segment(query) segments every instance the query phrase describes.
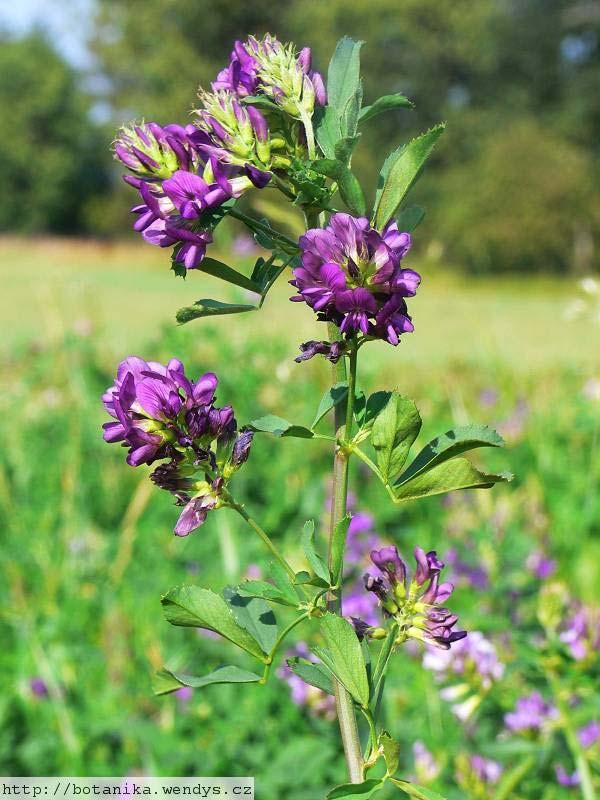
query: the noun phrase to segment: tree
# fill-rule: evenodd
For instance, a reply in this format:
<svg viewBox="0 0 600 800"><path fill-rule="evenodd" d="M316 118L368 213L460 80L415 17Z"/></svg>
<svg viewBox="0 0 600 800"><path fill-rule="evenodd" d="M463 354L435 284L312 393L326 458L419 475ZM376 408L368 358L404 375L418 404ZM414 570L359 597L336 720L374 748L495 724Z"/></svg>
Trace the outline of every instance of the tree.
<svg viewBox="0 0 600 800"><path fill-rule="evenodd" d="M106 157L103 143L89 117L89 102L77 84L76 74L59 56L41 35L35 34L19 40L2 42L0 48L0 106L3 110L0 120L0 171L3 181L4 202L0 206L0 230L67 232L82 229L85 201L95 193L102 191L106 183Z"/></svg>

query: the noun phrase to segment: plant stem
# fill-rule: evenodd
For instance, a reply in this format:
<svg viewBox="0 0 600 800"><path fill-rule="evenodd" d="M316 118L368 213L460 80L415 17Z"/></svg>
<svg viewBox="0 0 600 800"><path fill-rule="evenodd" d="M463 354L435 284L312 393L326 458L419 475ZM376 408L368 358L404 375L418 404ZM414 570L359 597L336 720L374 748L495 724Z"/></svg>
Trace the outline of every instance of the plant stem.
<svg viewBox="0 0 600 800"><path fill-rule="evenodd" d="M269 676L275 654L286 637L295 627L305 620L309 618L309 613L307 612L293 620L279 635L269 654L268 653L269 660L265 667L263 675L261 679L261 683L266 683Z"/></svg>
<svg viewBox="0 0 600 800"><path fill-rule="evenodd" d="M549 672L548 677L552 692L560 713L560 721L568 747L574 760L577 772L579 776L583 800L595 800L596 796L589 764L584 750L579 741L570 716L568 705L564 698L562 690L557 677L553 672Z"/></svg>
<svg viewBox="0 0 600 800"><path fill-rule="evenodd" d="M378 744L377 730L376 729L374 718L369 708L361 707L361 710L367 721L368 722L370 738L370 752L367 753L367 757L373 753L377 750Z"/></svg>
<svg viewBox="0 0 600 800"><path fill-rule="evenodd" d="M350 783L360 783L363 779L363 761L355 713L352 698L342 685L334 680L336 708L342 741L347 764ZM331 544L337 524L345 517L347 508L348 472L348 464L349 454L337 446L334 459L332 493L332 503L329 536L329 564L332 564ZM357 366L357 350L353 347L349 361L348 385L349 385L345 417L339 405L335 409L335 426L338 439L348 438L351 434L353 416ZM329 610L339 614L341 610L341 587L334 596L330 596L328 603ZM346 380L345 366L343 361L334 366L333 384ZM335 339L338 334L337 328L330 324L329 329L330 339Z"/></svg>
<svg viewBox="0 0 600 800"><path fill-rule="evenodd" d="M235 510L258 535L280 565L283 567L293 583L295 583L296 576L294 571L290 565L264 530L247 512L243 506L235 501L230 495L228 501L229 507Z"/></svg>

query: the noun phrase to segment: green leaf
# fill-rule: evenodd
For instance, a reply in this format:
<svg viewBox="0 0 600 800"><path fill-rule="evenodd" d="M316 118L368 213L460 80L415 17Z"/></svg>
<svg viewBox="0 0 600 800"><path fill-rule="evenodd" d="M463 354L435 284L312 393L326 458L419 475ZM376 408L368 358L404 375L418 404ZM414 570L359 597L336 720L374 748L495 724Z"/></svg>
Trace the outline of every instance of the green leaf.
<svg viewBox="0 0 600 800"><path fill-rule="evenodd" d="M421 425L421 419L418 411L413 401L393 392L384 408L374 419L371 434L371 441L377 455L377 462L383 478L386 483L391 481L402 468L408 456L409 451L419 432Z"/></svg>
<svg viewBox="0 0 600 800"><path fill-rule="evenodd" d="M280 112L280 107L275 102L263 95L255 96L254 94L241 98L241 103L248 105L253 105L264 108L267 110Z"/></svg>
<svg viewBox="0 0 600 800"><path fill-rule="evenodd" d="M384 731L379 735L379 744L382 749L388 775L390 776L395 774L398 768L401 747L399 743L390 737L388 733Z"/></svg>
<svg viewBox="0 0 600 800"><path fill-rule="evenodd" d="M336 142L334 149L335 158L342 162L346 166L349 162L353 152L360 139L360 134L353 136L348 136Z"/></svg>
<svg viewBox="0 0 600 800"><path fill-rule="evenodd" d="M346 784L337 786L326 795L326 800L367 800L375 795L374 794L384 786L384 781L380 779L370 779L359 784Z"/></svg>
<svg viewBox="0 0 600 800"><path fill-rule="evenodd" d="M418 206L409 206L402 210L397 217L397 223L399 231L413 232L423 220L425 216L425 210Z"/></svg>
<svg viewBox="0 0 600 800"><path fill-rule="evenodd" d="M348 162L352 149L356 143L356 132L362 101L362 87L360 77L360 49L363 43L344 37L338 43L329 65L327 82L328 100L325 108L316 110L315 115L317 141L323 152L328 158L335 158L337 145L338 153L343 154L344 163Z"/></svg>
<svg viewBox="0 0 600 800"><path fill-rule="evenodd" d="M301 540L302 546L308 562L316 576L327 582L329 586L329 571L321 556L316 552L314 541L315 528L314 521L310 520L304 524Z"/></svg>
<svg viewBox="0 0 600 800"><path fill-rule="evenodd" d="M273 255L267 260L261 257L258 258L254 265L250 280L258 286L262 297L264 298L273 284L285 268L285 264L276 264L275 260L277 256Z"/></svg>
<svg viewBox="0 0 600 800"><path fill-rule="evenodd" d="M210 299L200 299L191 306L184 307L178 310L176 314L176 319L180 324L184 324L195 319L207 317L241 313L257 310L257 306L249 304L232 304Z"/></svg>
<svg viewBox="0 0 600 800"><path fill-rule="evenodd" d="M377 229L382 229L393 216L404 198L418 177L426 161L446 126L442 124L433 128L390 154L384 163L380 173L373 217L374 224Z"/></svg>
<svg viewBox="0 0 600 800"><path fill-rule="evenodd" d="M379 98L371 105L363 107L359 116L359 121L364 122L378 115L387 111L399 108L414 108L414 103L402 94L398 93L390 95L386 95Z"/></svg>
<svg viewBox="0 0 600 800"><path fill-rule="evenodd" d="M403 481L394 487L394 494L397 502L469 488L489 488L499 482L509 482L512 478L511 473L489 474L483 473L476 469L468 459L458 457L435 466L430 470L407 481Z"/></svg>
<svg viewBox="0 0 600 800"><path fill-rule="evenodd" d="M242 596L235 587L225 587L223 595L231 610L237 623L246 630L258 643L265 653L271 653L278 636L278 628L275 616L269 605L261 598Z"/></svg>
<svg viewBox="0 0 600 800"><path fill-rule="evenodd" d="M195 627L214 631L257 658L263 661L263 653L258 643L245 629L236 622L228 605L224 599L212 591L195 586L183 585L171 590L160 599L167 621L176 626Z"/></svg>
<svg viewBox="0 0 600 800"><path fill-rule="evenodd" d="M287 660L287 663L292 672L302 679L306 683L311 685L331 695L335 694L330 672L321 664L316 664L298 657L294 657Z"/></svg>
<svg viewBox="0 0 600 800"><path fill-rule="evenodd" d="M493 429L487 426L475 425L469 425L450 430L432 440L424 447L398 479L397 485L401 485L437 465L467 451L482 447L501 447L505 445L501 436Z"/></svg>
<svg viewBox="0 0 600 800"><path fill-rule="evenodd" d="M301 571L296 574L295 585L306 585L315 586L321 588L328 588L330 585L330 580L324 580L314 575L309 574L307 571Z"/></svg>
<svg viewBox="0 0 600 800"><path fill-rule="evenodd" d="M368 430L373 426L374 421L381 412L388 404L392 395L391 391L378 391L369 396L362 406L354 410L360 428Z"/></svg>
<svg viewBox="0 0 600 800"><path fill-rule="evenodd" d="M355 41L348 37L344 37L339 40L329 65L327 83L328 105L343 114L348 105L353 99L360 85L360 51L363 41Z"/></svg>
<svg viewBox="0 0 600 800"><path fill-rule="evenodd" d="M313 431L303 426L296 425L276 415L270 414L254 420L250 423L249 427L256 431L271 433L276 436L281 437L286 436L298 438L312 438L314 435Z"/></svg>
<svg viewBox="0 0 600 800"><path fill-rule="evenodd" d="M240 594L244 596L260 598L292 607L298 607L297 597L292 599L280 589L272 584L265 581L257 580L250 580L242 583L237 588Z"/></svg>
<svg viewBox="0 0 600 800"><path fill-rule="evenodd" d="M197 270L218 278L252 292L260 294L262 289L251 279L235 270L222 262L206 256L202 261Z"/></svg>
<svg viewBox="0 0 600 800"><path fill-rule="evenodd" d="M357 179L346 164L342 161L338 159L331 159L327 158L318 160L313 163L313 169L320 174L324 175L331 178L337 182L339 192L342 199L352 213L358 216L363 216L366 212L366 203L363 191Z"/></svg>
<svg viewBox="0 0 600 800"><path fill-rule="evenodd" d="M442 795L428 788L426 788L410 782L393 778L389 779L407 794L417 800L446 800Z"/></svg>
<svg viewBox="0 0 600 800"><path fill-rule="evenodd" d="M334 586L339 586L342 577L343 567L343 558L345 550L347 532L351 519L351 515L347 515L339 521L335 527L331 542L331 576Z"/></svg>
<svg viewBox="0 0 600 800"><path fill-rule="evenodd" d="M319 620L321 629L325 638L327 649L320 648L315 651L317 655L334 674L360 706L367 707L369 700L369 687L366 669L360 643L352 626L345 618L332 613L327 613Z"/></svg>
<svg viewBox="0 0 600 800"><path fill-rule="evenodd" d="M299 595L299 590L295 589L290 582L289 576L283 566L277 562L274 561L269 563L269 574L275 585L288 599L291 604L298 605Z"/></svg>
<svg viewBox="0 0 600 800"><path fill-rule="evenodd" d="M347 166L340 173L338 177L338 190L343 201L352 214L356 216L365 216L366 212L366 200L361 186L357 178Z"/></svg>
<svg viewBox="0 0 600 800"><path fill-rule="evenodd" d="M217 669L205 676L199 677L172 671L164 668L156 673L153 685L155 695L162 695L175 691L183 686L187 686L195 689L214 684L235 683L255 683L261 681L261 676L234 666L225 666Z"/></svg>
<svg viewBox="0 0 600 800"><path fill-rule="evenodd" d="M311 425L311 429L314 429L318 424L333 408L341 403L346 399L348 391L348 382L339 382L327 390L322 397L317 410L314 421Z"/></svg>

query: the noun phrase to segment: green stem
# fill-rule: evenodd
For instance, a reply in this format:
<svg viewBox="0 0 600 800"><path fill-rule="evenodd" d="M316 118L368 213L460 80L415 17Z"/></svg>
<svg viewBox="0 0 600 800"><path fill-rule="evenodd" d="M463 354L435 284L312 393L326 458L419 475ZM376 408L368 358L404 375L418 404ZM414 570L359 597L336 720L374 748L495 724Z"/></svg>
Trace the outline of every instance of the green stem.
<svg viewBox="0 0 600 800"><path fill-rule="evenodd" d="M269 660L265 667L261 681L263 684L267 682L275 655L281 644L289 633L298 625L309 617L308 611L292 621L279 635L268 656Z"/></svg>
<svg viewBox="0 0 600 800"><path fill-rule="evenodd" d="M245 214L235 207L229 210L229 215L244 223L247 227L254 231L259 230L272 238L277 239L298 250L298 242L275 230L269 226L256 219Z"/></svg>
<svg viewBox="0 0 600 800"><path fill-rule="evenodd" d="M369 708L361 707L361 710L367 721L369 726L370 742L370 752L366 756L370 755L376 751L378 747L378 739L376 727L375 723L374 718Z"/></svg>
<svg viewBox="0 0 600 800"><path fill-rule="evenodd" d="M295 583L296 575L293 569L261 526L250 516L242 505L238 503L230 496L228 498L228 506L236 511L258 535L280 565L283 567L293 583Z"/></svg>
<svg viewBox="0 0 600 800"><path fill-rule="evenodd" d="M378 658L373 675L373 679L374 695L377 696L380 684L384 678L392 652L395 639L398 634L398 626L395 622L389 631L387 636L383 642Z"/></svg>
<svg viewBox="0 0 600 800"><path fill-rule="evenodd" d="M306 134L308 153L309 159L314 160L316 157L316 150L313 126L311 116L300 105L299 110L301 118Z"/></svg>
<svg viewBox="0 0 600 800"><path fill-rule="evenodd" d="M364 767L356 718L352 698L342 685L334 681L336 708L342 741L347 764L350 783L361 783L363 779L363 771ZM348 474L348 464L349 454L338 445L335 452L333 473L332 502L329 536L329 564L332 564L331 544L337 524L346 516L347 506ZM357 350L353 346L349 360L348 393L345 417L339 405L335 408L335 426L338 440L350 437L352 428L357 366ZM334 596L330 596L328 603L329 610L339 614L341 610L341 587ZM346 380L344 361L334 366L333 384ZM336 328L330 324L330 338L334 339L338 333Z"/></svg>
<svg viewBox="0 0 600 800"><path fill-rule="evenodd" d="M574 760L577 772L579 776L583 800L595 800L596 796L589 764L584 750L580 743L571 719L568 705L564 698L562 690L557 677L554 673L547 673L552 692L560 714L560 721L568 747Z"/></svg>

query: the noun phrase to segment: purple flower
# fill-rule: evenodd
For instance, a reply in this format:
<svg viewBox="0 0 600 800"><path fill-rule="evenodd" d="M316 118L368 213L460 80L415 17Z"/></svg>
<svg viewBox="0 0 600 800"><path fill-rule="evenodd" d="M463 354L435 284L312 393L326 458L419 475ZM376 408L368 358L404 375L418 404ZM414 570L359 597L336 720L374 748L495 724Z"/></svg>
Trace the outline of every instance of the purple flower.
<svg viewBox="0 0 600 800"><path fill-rule="evenodd" d="M496 649L493 644L479 631L474 631L469 633L468 637L457 643L451 652L443 652L433 648L427 649L423 658L423 666L435 672L441 680L447 680L455 675L468 678L475 688L487 691L492 687L493 683L501 679L504 673L504 665L499 661Z"/></svg>
<svg viewBox="0 0 600 800"><path fill-rule="evenodd" d="M595 654L600 647L600 609L589 606L576 605L572 614L567 619L560 636L561 641L566 645L572 657L577 661L581 661Z"/></svg>
<svg viewBox="0 0 600 800"><path fill-rule="evenodd" d="M49 692L46 684L42 678L36 676L31 678L29 682L30 690L34 696L40 698L44 698L48 696Z"/></svg>
<svg viewBox="0 0 600 800"><path fill-rule="evenodd" d="M600 722L594 720L589 723L578 730L577 735L581 746L585 748L590 748L600 740Z"/></svg>
<svg viewBox="0 0 600 800"><path fill-rule="evenodd" d="M526 563L527 568L532 572L534 576L540 580L544 580L550 577L555 573L557 567L557 563L554 559L548 558L542 551L534 551L528 556Z"/></svg>
<svg viewBox="0 0 600 800"><path fill-rule="evenodd" d="M474 775L483 783L493 785L497 783L501 776L503 771L502 767L499 763L477 754L474 754L469 757L470 768Z"/></svg>
<svg viewBox="0 0 600 800"><path fill-rule="evenodd" d="M348 338L357 333L383 339L394 345L398 344L402 334L414 330L404 299L415 295L420 281L420 275L412 270L402 268L401 261L408 251L411 243L410 235L399 231L396 222L390 222L381 233L370 227L367 218L356 218L344 213L332 214L328 227L324 229L310 229L300 238L301 264L293 269L294 278L291 282L299 291L291 300L305 302L318 314L319 320L335 322Z"/></svg>
<svg viewBox="0 0 600 800"><path fill-rule="evenodd" d="M412 748L417 781L421 784L428 784L435 780L439 775L441 771L441 767L432 754L421 741L417 740L414 743Z"/></svg>
<svg viewBox="0 0 600 800"><path fill-rule="evenodd" d="M566 772L562 765L558 764L555 768L555 772L558 783L562 786L567 787L574 787L580 785L580 778L577 772L570 774Z"/></svg>
<svg viewBox="0 0 600 800"><path fill-rule="evenodd" d="M437 558L434 550L426 554L421 548L414 549L417 565L413 579L409 579L407 567L394 546L372 551L371 560L383 577L366 574L364 580L366 589L377 597L387 617L393 617L399 628L396 644L401 644L410 637L444 650L467 636L466 631L452 630L459 618L443 605L453 591L452 583L439 583L439 574L444 565Z"/></svg>
<svg viewBox="0 0 600 800"><path fill-rule="evenodd" d="M139 186L138 181L162 179L167 178L179 169L192 170L198 166L198 155L191 144L188 134L194 127L186 128L176 125L161 126L154 122L138 125L121 128L114 144L114 155L125 167L133 172L136 177L134 185Z"/></svg>
<svg viewBox="0 0 600 800"><path fill-rule="evenodd" d="M194 382L187 377L182 363L174 358L166 366L155 362L147 362L137 357L128 357L119 366L115 382L102 397L104 406L113 420L104 424L104 437L107 442L121 442L128 450L127 462L133 466L169 459L156 467L150 478L157 486L172 493L178 504L184 506L175 529L176 535L185 536L205 522L208 511L221 505L221 494L226 482L248 457L252 436L249 432L236 433L237 424L231 406L218 407L214 405L218 379L213 373L206 373Z"/></svg>
<svg viewBox="0 0 600 800"><path fill-rule="evenodd" d="M304 47L298 54L294 45L290 43L284 44L268 33L261 40L251 35L245 43L236 40L229 65L219 73L216 80L212 85L213 91L226 91L241 97L252 95L262 95L268 97L286 113L297 119L301 118L302 112L312 114L315 104L323 107L328 99L321 74L312 69L312 57L310 48Z"/></svg>
<svg viewBox="0 0 600 800"><path fill-rule="evenodd" d="M507 727L511 732L532 731L539 731L543 729L550 720L555 719L558 714L557 709L546 703L539 692L535 692L527 696L518 699L514 711L505 715L504 720Z"/></svg>

